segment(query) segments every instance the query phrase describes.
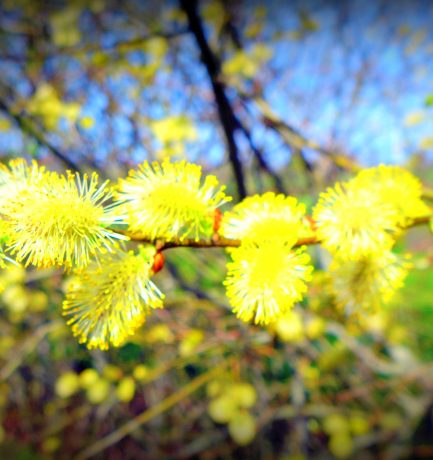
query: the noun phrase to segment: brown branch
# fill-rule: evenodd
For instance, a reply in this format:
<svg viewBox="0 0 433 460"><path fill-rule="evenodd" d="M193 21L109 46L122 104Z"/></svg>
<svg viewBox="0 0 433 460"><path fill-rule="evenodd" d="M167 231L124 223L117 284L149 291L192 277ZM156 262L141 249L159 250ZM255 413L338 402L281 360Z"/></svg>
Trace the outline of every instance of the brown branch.
<svg viewBox="0 0 433 460"><path fill-rule="evenodd" d="M278 133L285 143L290 147L296 150L301 151L306 148L310 148L328 158L338 167L344 170L353 171L359 171L360 167L355 160L344 154L336 152L322 146L315 141L308 138L298 130L279 117L260 94L248 94L240 88L236 88L241 99L246 102L252 101L260 112L264 124Z"/></svg>
<svg viewBox="0 0 433 460"><path fill-rule="evenodd" d="M237 119L238 127L243 133L249 144L252 151L256 158L260 168L270 176L273 180L275 184L275 187L278 192L284 193L286 190L282 180L277 173L273 171L266 161L262 151L256 146L253 140L250 130Z"/></svg>
<svg viewBox="0 0 433 460"><path fill-rule="evenodd" d="M168 249L181 247L200 248L208 249L213 248L235 248L241 246L241 240L225 238L216 234L212 238L204 240L188 239L176 239L169 241L165 241L162 239L150 239L143 235L136 233L128 233L127 231L115 230L111 230L127 236L133 241L155 245L158 251L163 251ZM294 247L314 245L320 244L321 242L315 234L311 236L301 238L295 243ZM411 228L429 223L433 216L429 215L427 216L423 216L413 219L411 223L403 227L402 230L407 230Z"/></svg>
<svg viewBox="0 0 433 460"><path fill-rule="evenodd" d="M13 120L22 131L24 133L31 137L41 146L46 148L69 168L70 168L74 171L80 171L80 167L75 162L69 158L49 141L48 141L43 133L37 129L32 122L25 117L13 111L6 101L0 98L0 110L4 112L7 116Z"/></svg>
<svg viewBox="0 0 433 460"><path fill-rule="evenodd" d="M180 4L181 8L187 16L189 28L195 39L201 54L201 60L207 71L211 83L220 120L222 126L225 134L229 155L237 185L239 197L242 199L247 195L242 164L240 159L237 145L235 139L235 133L237 126L237 121L232 108L225 91L225 85L219 77L220 73L221 63L210 47L205 34L202 21L198 11L198 0L180 0Z"/></svg>
<svg viewBox="0 0 433 460"><path fill-rule="evenodd" d="M109 53L127 51L134 47L138 47L145 42L153 39L154 38L163 38L170 40L181 36L189 32L186 28L182 28L182 29L170 31L157 31L140 36L127 40L121 40L107 46L102 47L99 43L95 44L90 44L83 46L77 46L51 47L47 49L38 51L38 54L33 54L29 56L20 56L9 54L1 54L2 59L25 63L42 62L48 59L58 57L63 55L70 56L79 56L91 53Z"/></svg>

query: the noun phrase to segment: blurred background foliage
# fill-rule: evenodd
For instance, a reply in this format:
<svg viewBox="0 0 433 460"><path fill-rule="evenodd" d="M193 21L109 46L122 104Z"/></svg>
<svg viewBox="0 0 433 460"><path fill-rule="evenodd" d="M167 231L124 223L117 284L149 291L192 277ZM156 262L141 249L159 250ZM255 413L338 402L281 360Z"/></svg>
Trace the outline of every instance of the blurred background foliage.
<svg viewBox="0 0 433 460"><path fill-rule="evenodd" d="M432 5L424 1L318 1L266 2L193 1L174 2L82 0L71 1L3 0L0 5L0 154L3 161L15 156L34 158L54 169L96 170L104 177L115 179L144 159L183 158L202 164L205 171L215 173L237 198L270 190L295 195L311 209L321 191L337 179L348 177L360 167L382 162L403 164L417 174L427 187L433 182L432 155L433 146ZM0 273L0 459L262 458L284 460L311 458L433 458L433 428L431 421L433 378L432 240L428 229L416 228L399 242L399 248L414 253L414 266L403 290L387 309L348 316L336 308L326 268L330 258L319 248L310 249L317 269L306 300L270 329L241 324L230 312L221 282L225 274L226 255L220 250L176 249L168 252L165 270L157 274L157 282L167 294L166 308L155 313L127 345L107 352L89 351L74 340L59 311L68 279L61 271L14 268Z"/></svg>

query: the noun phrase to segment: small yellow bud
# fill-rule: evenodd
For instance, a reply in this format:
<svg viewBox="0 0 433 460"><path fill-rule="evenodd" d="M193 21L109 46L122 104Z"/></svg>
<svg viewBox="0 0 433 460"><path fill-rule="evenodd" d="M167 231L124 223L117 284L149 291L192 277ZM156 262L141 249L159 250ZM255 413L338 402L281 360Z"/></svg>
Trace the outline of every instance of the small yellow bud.
<svg viewBox="0 0 433 460"><path fill-rule="evenodd" d="M61 375L57 381L55 388L56 394L62 398L68 398L78 391L79 387L79 379L76 373L70 371Z"/></svg>
<svg viewBox="0 0 433 460"><path fill-rule="evenodd" d="M86 395L90 403L95 404L100 404L108 398L110 391L110 385L108 381L104 379L100 378L89 387L87 388Z"/></svg>
<svg viewBox="0 0 433 460"><path fill-rule="evenodd" d="M345 459L350 458L353 452L353 441L351 437L348 433L342 433L334 435L330 438L329 445L329 449L332 454L338 459Z"/></svg>
<svg viewBox="0 0 433 460"><path fill-rule="evenodd" d="M50 437L46 439L45 439L42 444L42 449L44 452L51 453L55 451L60 447L61 443L60 439L57 437Z"/></svg>
<svg viewBox="0 0 433 460"><path fill-rule="evenodd" d="M199 344L203 341L204 335L203 331L196 329L191 329L187 334L182 340L179 345L179 352L180 356L184 357L192 355Z"/></svg>
<svg viewBox="0 0 433 460"><path fill-rule="evenodd" d="M224 395L215 399L209 404L208 408L208 412L210 416L215 422L220 423L226 423L230 421L238 411L237 406L235 401L228 396Z"/></svg>
<svg viewBox="0 0 433 460"><path fill-rule="evenodd" d="M247 383L237 383L232 385L227 392L227 395L231 397L238 405L239 407L244 408L251 408L255 404L257 397L256 391L254 387Z"/></svg>
<svg viewBox="0 0 433 460"><path fill-rule="evenodd" d="M138 381L143 382L143 383L147 381L149 374L149 370L147 366L143 365L139 365L134 368L133 373L134 378Z"/></svg>
<svg viewBox="0 0 433 460"><path fill-rule="evenodd" d="M116 395L118 400L125 403L129 402L133 399L135 392L136 387L135 386L135 381L130 377L124 377L119 383L119 384L116 389Z"/></svg>
<svg viewBox="0 0 433 460"><path fill-rule="evenodd" d="M347 433L349 431L349 427L347 418L340 414L336 413L332 414L326 416L323 421L323 427L325 432L330 435L335 435L343 433Z"/></svg>
<svg viewBox="0 0 433 460"><path fill-rule="evenodd" d="M256 422L253 416L248 412L238 412L230 421L228 426L228 430L231 436L236 443L242 446L250 444L254 438L256 433Z"/></svg>
<svg viewBox="0 0 433 460"><path fill-rule="evenodd" d="M351 432L355 435L363 435L367 433L368 433L370 427L369 424L368 420L364 415L360 414L355 414L351 416L350 415L349 422Z"/></svg>
<svg viewBox="0 0 433 460"><path fill-rule="evenodd" d="M110 364L107 364L104 368L102 372L103 376L109 380L113 382L117 381L121 379L123 375L123 371L118 367Z"/></svg>
<svg viewBox="0 0 433 460"><path fill-rule="evenodd" d="M97 371L94 369L89 368L89 369L84 370L79 376L79 382L81 387L85 389L89 388L99 379L99 375Z"/></svg>
<svg viewBox="0 0 433 460"><path fill-rule="evenodd" d="M326 325L325 321L321 318L317 316L315 316L315 317L308 321L307 325L306 326L306 335L307 335L309 339L313 340L318 338L322 336L325 331Z"/></svg>
<svg viewBox="0 0 433 460"><path fill-rule="evenodd" d="M286 314L277 320L275 324L275 329L280 339L285 342L298 342L304 339L304 328L301 317L298 312L291 311Z"/></svg>

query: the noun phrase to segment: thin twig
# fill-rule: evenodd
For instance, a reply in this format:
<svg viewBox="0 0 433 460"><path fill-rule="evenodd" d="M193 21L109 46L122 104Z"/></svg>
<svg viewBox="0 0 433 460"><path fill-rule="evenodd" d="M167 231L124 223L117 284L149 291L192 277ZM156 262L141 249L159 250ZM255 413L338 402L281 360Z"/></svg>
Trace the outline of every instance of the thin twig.
<svg viewBox="0 0 433 460"><path fill-rule="evenodd" d="M0 381L4 381L7 380L26 358L37 346L41 340L43 340L46 335L64 326L63 321L55 321L43 325L37 329L26 339L18 350L14 349L12 358L0 369Z"/></svg>
<svg viewBox="0 0 433 460"><path fill-rule="evenodd" d="M220 73L221 63L210 47L205 35L202 21L198 11L198 0L180 0L180 4L188 19L189 28L195 39L201 54L201 60L207 71L212 87L219 116L226 138L230 162L231 162L237 185L239 197L243 199L247 194L245 183L243 168L235 138L235 133L237 126L237 121L232 108L225 91L226 89L224 84L219 77Z"/></svg>
<svg viewBox="0 0 433 460"><path fill-rule="evenodd" d="M80 171L80 167L74 161L69 158L49 141L42 132L38 130L30 120L12 110L6 101L0 98L0 110L2 111L18 125L23 132L31 137L41 146L46 148L56 157L60 160L68 167L75 171Z"/></svg>
<svg viewBox="0 0 433 460"><path fill-rule="evenodd" d="M176 392L172 394L162 401L146 410L108 435L99 440L77 455L76 460L85 460L94 456L121 440L138 429L142 425L146 423L170 409L211 380L224 370L225 366L220 365L213 368L209 371L196 378Z"/></svg>
<svg viewBox="0 0 433 460"><path fill-rule="evenodd" d="M168 249L181 247L200 248L235 248L241 246L241 240L225 238L216 234L213 238L200 240L194 239L176 239L169 241L165 241L161 239L151 239L142 234L134 233L128 233L128 231L118 230L112 230L115 232L120 233L129 237L131 241L146 243L154 245L158 251L163 251ZM293 247L299 247L303 246L316 245L322 243L315 234L310 236L301 238L295 243ZM432 218L432 214L427 216L421 216L412 220L408 225L402 227L402 230L407 230L411 228L429 223Z"/></svg>

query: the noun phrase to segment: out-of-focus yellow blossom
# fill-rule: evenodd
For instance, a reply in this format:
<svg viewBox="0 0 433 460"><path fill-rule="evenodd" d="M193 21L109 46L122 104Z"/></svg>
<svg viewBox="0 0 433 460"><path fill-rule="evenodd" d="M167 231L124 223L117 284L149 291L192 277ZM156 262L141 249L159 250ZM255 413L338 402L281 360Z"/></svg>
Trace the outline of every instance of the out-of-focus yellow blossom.
<svg viewBox="0 0 433 460"><path fill-rule="evenodd" d="M322 318L318 316L314 316L308 320L305 329L306 334L309 338L313 340L318 338L322 336L325 331L326 327L326 323L325 322Z"/></svg>
<svg viewBox="0 0 433 460"><path fill-rule="evenodd" d="M224 282L229 300L234 312L241 319L247 322L253 319L256 324L268 324L273 322L292 307L296 302L301 300L307 289L306 282L310 280L313 268L310 264L310 257L305 252L305 247L294 250L284 245L268 244L258 246L248 243L230 251L233 262L227 264L228 270L227 278Z"/></svg>
<svg viewBox="0 0 433 460"><path fill-rule="evenodd" d="M80 127L86 130L88 130L94 127L95 123L95 119L89 116L85 116L79 120Z"/></svg>
<svg viewBox="0 0 433 460"><path fill-rule="evenodd" d="M95 370L96 369L88 368L79 374L79 378L80 386L85 389L86 389L90 387L99 379L99 375L97 371Z"/></svg>
<svg viewBox="0 0 433 460"><path fill-rule="evenodd" d="M150 371L148 367L144 365L139 365L134 368L133 373L134 378L138 381L143 383L147 381L150 373Z"/></svg>
<svg viewBox="0 0 433 460"><path fill-rule="evenodd" d="M352 433L356 436L364 435L364 434L368 433L370 428L370 424L367 417L361 413L353 413L349 418L349 426Z"/></svg>
<svg viewBox="0 0 433 460"><path fill-rule="evenodd" d="M398 230L398 213L392 204L383 202L380 196L363 187L357 182L343 184L337 183L334 188L329 188L326 192L322 193L313 213L313 217L316 222L318 238L322 241L323 246L341 260L358 260L364 257L375 254L391 247L393 243L393 236Z"/></svg>
<svg viewBox="0 0 433 460"><path fill-rule="evenodd" d="M50 16L50 23L52 35L52 39L55 45L62 47L73 46L77 44L81 39L81 34L79 28L79 18L81 13L81 9L75 5L71 6L64 6L61 10L57 11Z"/></svg>
<svg viewBox="0 0 433 460"><path fill-rule="evenodd" d="M425 203L421 200L422 192L422 186L421 181L408 171L401 167L381 164L377 167L362 170L351 182L354 186L367 189L378 197L382 202L390 204L397 212L399 225L406 225L411 219L429 214L429 209Z"/></svg>
<svg viewBox="0 0 433 460"><path fill-rule="evenodd" d="M322 424L323 422L323 428L326 433L330 435L348 432L349 428L349 422L347 418L343 415L339 413L331 413L324 418Z"/></svg>
<svg viewBox="0 0 433 460"><path fill-rule="evenodd" d="M197 133L194 125L190 119L183 115L175 116L166 117L160 120L156 120L151 123L151 126L154 133L158 140L164 144L190 141L194 141L197 137Z"/></svg>
<svg viewBox="0 0 433 460"><path fill-rule="evenodd" d="M203 342L204 338L204 331L197 329L193 329L189 331L181 341L179 345L179 353L181 357L189 356L194 353L199 344Z"/></svg>
<svg viewBox="0 0 433 460"><path fill-rule="evenodd" d="M111 388L110 384L106 379L100 378L90 386L86 389L86 396L89 402L93 404L99 404L105 401L109 397Z"/></svg>
<svg viewBox="0 0 433 460"><path fill-rule="evenodd" d="M401 257L389 251L383 251L357 261L351 261L341 262L336 260L331 264L330 268L333 281L333 287L338 304L342 307L354 311L359 308L373 310L390 302L396 291L403 286L406 276L411 265L406 258Z"/></svg>
<svg viewBox="0 0 433 460"><path fill-rule="evenodd" d="M167 324L162 323L156 325L152 327L147 330L145 336L145 340L147 343L154 344L159 342L168 344L173 342L175 337L173 333L170 329Z"/></svg>
<svg viewBox="0 0 433 460"><path fill-rule="evenodd" d="M124 377L119 383L116 389L116 396L118 400L125 403L130 402L133 398L135 393L135 389L136 389L134 380L130 377Z"/></svg>
<svg viewBox="0 0 433 460"><path fill-rule="evenodd" d="M226 393L235 401L238 407L245 408L251 408L255 403L257 398L257 394L255 388L251 384L244 382L236 382L227 387Z"/></svg>
<svg viewBox="0 0 433 460"><path fill-rule="evenodd" d="M275 331L280 339L285 342L298 342L304 340L304 326L301 315L297 312L293 311L289 311L285 313L285 314L278 318L274 325Z"/></svg>
<svg viewBox="0 0 433 460"><path fill-rule="evenodd" d="M151 271L155 249L151 247L142 248L137 256L131 251L105 255L100 263L94 262L85 270L77 274L77 281L70 285L63 305L64 315L69 317L68 324L72 325L73 334L79 338L80 343L87 343L88 348L108 349L109 345L120 346L145 320L146 313L152 308L162 307L163 295L150 279Z"/></svg>
<svg viewBox="0 0 433 460"><path fill-rule="evenodd" d="M235 416L238 411L238 407L235 401L231 399L229 395L224 394L216 398L211 401L208 407L208 411L210 416L215 422L220 423L227 423Z"/></svg>
<svg viewBox="0 0 433 460"><path fill-rule="evenodd" d="M106 205L111 196L111 192L108 187L108 181L99 186L96 172L90 177L70 174L62 176L52 173L45 177L44 186L33 188L27 193L19 193L3 205L2 212L7 223L9 231L8 247L18 261L25 261L26 265L32 264L39 267L62 266L69 268L86 266L92 257L115 248L117 240L127 238L108 229L109 226L123 222L123 216L119 216L114 205Z"/></svg>
<svg viewBox="0 0 433 460"><path fill-rule="evenodd" d="M123 370L118 367L111 364L107 364L103 369L102 371L102 375L110 381L115 382L120 380L123 376Z"/></svg>
<svg viewBox="0 0 433 460"><path fill-rule="evenodd" d="M52 453L59 449L59 448L62 444L62 440L57 437L48 437L47 439L43 440L41 447L42 447L43 452L50 453Z"/></svg>
<svg viewBox="0 0 433 460"><path fill-rule="evenodd" d="M318 357L317 366L321 371L326 372L331 372L337 368L341 366L352 359L352 355L350 351L345 344L341 342L338 342L330 348L322 352Z"/></svg>
<svg viewBox="0 0 433 460"><path fill-rule="evenodd" d="M354 446L353 440L351 436L348 432L344 432L334 435L332 435L329 441L329 449L332 454L338 459L347 459L351 458L353 454Z"/></svg>
<svg viewBox="0 0 433 460"><path fill-rule="evenodd" d="M65 102L60 99L59 95L54 87L48 83L44 83L39 85L32 97L29 100L27 104L26 109L30 114L41 118L47 129L52 130L56 129L60 120L62 118L74 123L78 118L82 107L77 102Z"/></svg>
<svg viewBox="0 0 433 460"><path fill-rule="evenodd" d="M229 431L233 439L240 445L246 445L253 439L256 431L256 424L254 418L247 410L255 404L257 397L256 389L251 385L245 382L235 382L229 377L210 382L207 387L207 394L212 397L212 401L209 403L208 410L209 415L215 422L220 423L228 424Z"/></svg>
<svg viewBox="0 0 433 460"><path fill-rule="evenodd" d="M191 236L199 238L200 233L208 231L212 227L215 209L232 199L224 194L224 186L219 187L217 178L212 175L205 176L203 181L201 166L184 162L175 162L165 159L161 164L156 162L152 164L145 162L139 166L137 170L130 171L128 178L119 181L119 196L124 202L121 207L129 217L129 229L145 237L153 239L157 237L169 239L176 238L182 239Z"/></svg>
<svg viewBox="0 0 433 460"><path fill-rule="evenodd" d="M262 195L258 195L246 198L232 209L224 214L221 224L220 234L227 238L236 239L240 240L244 243L249 242L283 242L292 247L298 239L300 230L302 226L302 220L305 214L305 205L298 203L297 198L269 192Z"/></svg>
<svg viewBox="0 0 433 460"><path fill-rule="evenodd" d="M7 286L5 290L2 294L2 300L7 306L10 311L16 313L23 313L27 308L29 301L29 296L25 289L23 285L17 284L12 284Z"/></svg>
<svg viewBox="0 0 433 460"><path fill-rule="evenodd" d="M48 297L46 293L42 291L33 291L29 293L28 304L29 309L30 309L35 312L40 312L46 310L49 301Z"/></svg>
<svg viewBox="0 0 433 460"><path fill-rule="evenodd" d="M57 381L56 384L55 390L58 396L62 398L68 398L79 390L79 378L75 372L70 371L61 375Z"/></svg>
<svg viewBox="0 0 433 460"><path fill-rule="evenodd" d="M245 411L239 411L233 416L229 422L228 426L228 430L231 436L235 442L239 445L244 446L250 444L253 440L255 436L256 432L256 423L255 419L249 412Z"/></svg>

